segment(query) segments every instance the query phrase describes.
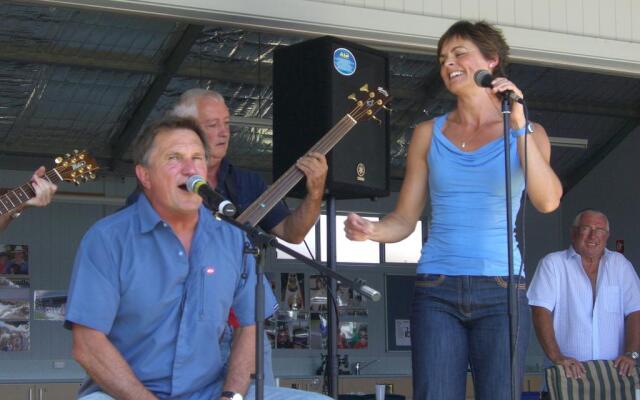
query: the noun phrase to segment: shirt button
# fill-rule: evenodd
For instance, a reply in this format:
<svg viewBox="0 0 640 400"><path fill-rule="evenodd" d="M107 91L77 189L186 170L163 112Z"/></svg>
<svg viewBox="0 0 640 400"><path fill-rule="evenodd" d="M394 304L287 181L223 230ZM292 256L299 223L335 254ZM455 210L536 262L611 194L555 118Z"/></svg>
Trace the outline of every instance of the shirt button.
<svg viewBox="0 0 640 400"><path fill-rule="evenodd" d="M163 223L163 227L167 228L169 226L165 223Z"/></svg>
<svg viewBox="0 0 640 400"><path fill-rule="evenodd" d="M184 253L182 252L184 251L180 251L178 252L179 256L183 256Z"/></svg>

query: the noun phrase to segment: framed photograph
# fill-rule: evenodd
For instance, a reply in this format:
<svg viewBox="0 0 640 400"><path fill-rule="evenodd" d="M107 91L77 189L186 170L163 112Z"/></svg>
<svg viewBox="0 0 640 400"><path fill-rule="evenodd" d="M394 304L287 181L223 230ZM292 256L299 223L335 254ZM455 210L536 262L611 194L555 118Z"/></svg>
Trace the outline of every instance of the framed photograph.
<svg viewBox="0 0 640 400"><path fill-rule="evenodd" d="M0 246L0 274L5 275L22 275L29 276L29 267L28 260L29 254L27 245L15 244L5 244Z"/></svg>
<svg viewBox="0 0 640 400"><path fill-rule="evenodd" d="M304 273L281 273L281 305L280 310L291 310L293 311L304 310L305 305L304 296L305 291L304 280Z"/></svg>
<svg viewBox="0 0 640 400"><path fill-rule="evenodd" d="M67 294L65 291L37 290L34 293L34 320L64 321L66 308Z"/></svg>
<svg viewBox="0 0 640 400"><path fill-rule="evenodd" d="M0 320L0 351L5 352L9 352L30 351L30 325L29 321L4 321Z"/></svg>
<svg viewBox="0 0 640 400"><path fill-rule="evenodd" d="M23 288L18 289L0 289L0 320L9 321L29 321L30 316L30 312L29 289Z"/></svg>

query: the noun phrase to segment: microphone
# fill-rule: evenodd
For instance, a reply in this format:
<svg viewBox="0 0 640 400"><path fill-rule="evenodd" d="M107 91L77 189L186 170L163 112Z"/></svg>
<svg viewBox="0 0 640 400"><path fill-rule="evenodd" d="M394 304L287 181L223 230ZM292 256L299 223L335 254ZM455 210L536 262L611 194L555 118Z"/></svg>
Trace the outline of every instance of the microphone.
<svg viewBox="0 0 640 400"><path fill-rule="evenodd" d="M361 279L356 279L354 282L354 289L359 291L367 297L371 299L372 301L376 302L380 300L381 296L380 292L374 289L369 286L367 286L365 281Z"/></svg>
<svg viewBox="0 0 640 400"><path fill-rule="evenodd" d="M493 88L492 82L494 79L490 72L487 70L478 70L474 75L474 80L477 85L481 87L489 88ZM507 91L500 93L504 96L508 96L512 100L517 102L523 104L523 99L512 91L508 89Z"/></svg>
<svg viewBox="0 0 640 400"><path fill-rule="evenodd" d="M236 213L237 210L234 204L223 198L220 194L210 187L205 179L201 176L197 175L193 175L187 179L186 186L189 192L195 193L201 196L206 207L223 215L229 217L233 217Z"/></svg>

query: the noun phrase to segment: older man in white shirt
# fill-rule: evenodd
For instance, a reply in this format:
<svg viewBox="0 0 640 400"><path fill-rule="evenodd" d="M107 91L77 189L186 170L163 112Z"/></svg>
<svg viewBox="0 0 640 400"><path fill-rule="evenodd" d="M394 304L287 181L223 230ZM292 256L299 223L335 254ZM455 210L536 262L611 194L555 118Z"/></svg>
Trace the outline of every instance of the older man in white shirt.
<svg viewBox="0 0 640 400"><path fill-rule="evenodd" d="M533 322L539 342L551 362L563 366L568 377L581 378L586 372L580 361L595 360L615 360L614 364L621 375L629 375L636 365L640 348L640 280L632 265L622 254L605 249L609 233L609 221L603 213L593 210L585 210L577 215L571 229L572 246L566 250L549 254L540 261L528 292L529 303L532 307Z"/></svg>

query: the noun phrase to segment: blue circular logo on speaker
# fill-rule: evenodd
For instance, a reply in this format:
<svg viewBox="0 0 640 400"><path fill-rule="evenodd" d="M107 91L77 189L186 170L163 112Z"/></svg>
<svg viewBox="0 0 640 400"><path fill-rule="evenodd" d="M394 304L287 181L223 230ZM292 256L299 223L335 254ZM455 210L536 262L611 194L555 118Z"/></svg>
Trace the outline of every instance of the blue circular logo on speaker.
<svg viewBox="0 0 640 400"><path fill-rule="evenodd" d="M334 51L333 59L334 67L337 72L345 76L349 76L354 74L357 67L357 63L355 58L352 52L345 48L339 48Z"/></svg>

